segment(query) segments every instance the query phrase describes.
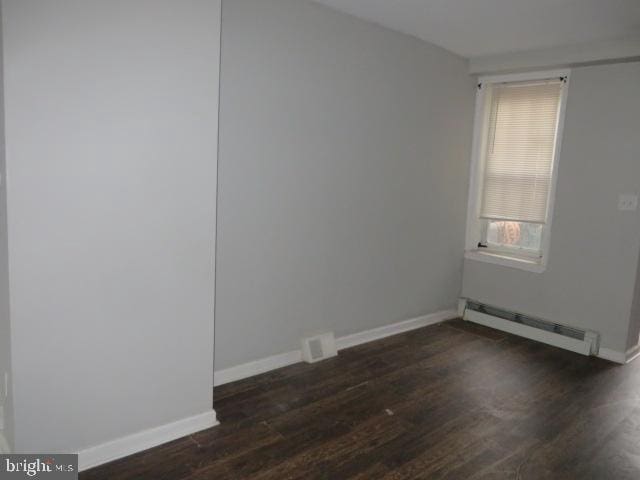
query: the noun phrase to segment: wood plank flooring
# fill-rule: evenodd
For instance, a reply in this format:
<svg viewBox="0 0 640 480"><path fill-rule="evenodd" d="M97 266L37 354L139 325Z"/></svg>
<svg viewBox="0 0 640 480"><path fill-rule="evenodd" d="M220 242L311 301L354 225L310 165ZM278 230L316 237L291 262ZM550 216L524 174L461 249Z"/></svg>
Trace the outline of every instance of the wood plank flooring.
<svg viewBox="0 0 640 480"><path fill-rule="evenodd" d="M315 365L299 364L214 389L214 405L222 425L80 474L81 480L197 480L250 479L271 480L294 479L471 479L475 480L504 479L640 479L640 361L622 367L596 358L589 358L464 322L455 320L341 351L339 357Z"/></svg>

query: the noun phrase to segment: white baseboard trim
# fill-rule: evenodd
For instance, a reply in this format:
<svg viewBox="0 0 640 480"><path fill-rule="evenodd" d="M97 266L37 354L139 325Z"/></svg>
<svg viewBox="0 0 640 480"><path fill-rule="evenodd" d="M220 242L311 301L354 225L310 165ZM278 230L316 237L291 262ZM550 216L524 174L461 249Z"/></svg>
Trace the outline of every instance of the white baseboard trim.
<svg viewBox="0 0 640 480"><path fill-rule="evenodd" d="M336 347L340 350L401 333L431 325L458 317L457 311L452 309L438 312L408 320L341 337L336 339ZM301 350L294 350L214 372L214 385L217 386L243 379L303 361Z"/></svg>
<svg viewBox="0 0 640 480"><path fill-rule="evenodd" d="M271 356L236 366L214 372L214 385L217 386L229 383L280 368L294 364L302 361L302 354L301 350L297 350Z"/></svg>
<svg viewBox="0 0 640 480"><path fill-rule="evenodd" d="M607 360L617 363L621 364L625 364L629 363L633 361L640 356L640 344L629 349L625 352L622 352L610 349L604 348L599 349L598 357Z"/></svg>
<svg viewBox="0 0 640 480"><path fill-rule="evenodd" d="M640 344L633 347L626 352L626 363L630 363L631 362L637 358L640 357Z"/></svg>
<svg viewBox="0 0 640 480"><path fill-rule="evenodd" d="M627 363L627 358L626 353L602 347L600 348L597 357L616 363L623 364Z"/></svg>
<svg viewBox="0 0 640 480"><path fill-rule="evenodd" d="M78 466L80 472L148 449L211 427L218 425L215 411L213 409L204 413L136 433L83 450L78 453Z"/></svg>
<svg viewBox="0 0 640 480"><path fill-rule="evenodd" d="M458 317L457 310L446 310L396 323L353 334L336 339L337 348L340 350L359 345L394 335L424 327L435 324Z"/></svg>

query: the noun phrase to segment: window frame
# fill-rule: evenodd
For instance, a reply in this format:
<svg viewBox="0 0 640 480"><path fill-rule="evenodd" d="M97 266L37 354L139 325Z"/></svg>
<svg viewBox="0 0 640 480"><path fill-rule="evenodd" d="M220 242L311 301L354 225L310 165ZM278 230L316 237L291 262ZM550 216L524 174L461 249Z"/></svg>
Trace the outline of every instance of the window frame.
<svg viewBox="0 0 640 480"><path fill-rule="evenodd" d="M571 73L570 68L513 74L484 76L479 77L476 97L468 205L465 251L465 258L540 273L546 270L549 255L559 163L564 129L567 99ZM543 229L541 241L541 250L534 255L529 252L522 252L515 248L478 247L486 237L487 220L480 218L481 199L489 124L490 108L490 97L487 86L492 84L552 79L565 77L565 83L561 93L555 142L551 184L549 195L547 211L548 220Z"/></svg>

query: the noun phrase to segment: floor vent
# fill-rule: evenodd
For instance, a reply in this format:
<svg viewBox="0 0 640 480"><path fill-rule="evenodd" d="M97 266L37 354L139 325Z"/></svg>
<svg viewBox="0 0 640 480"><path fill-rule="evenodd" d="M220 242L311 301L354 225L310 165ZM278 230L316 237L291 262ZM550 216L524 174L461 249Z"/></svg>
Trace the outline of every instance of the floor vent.
<svg viewBox="0 0 640 480"><path fill-rule="evenodd" d="M463 308L463 318L473 322L562 348L585 355L597 355L599 348L599 337L598 333L566 326L488 305L466 299Z"/></svg>
<svg viewBox="0 0 640 480"><path fill-rule="evenodd" d="M304 338L302 341L302 353L304 361L308 363L314 363L337 355L337 351L335 339L333 332L312 337Z"/></svg>

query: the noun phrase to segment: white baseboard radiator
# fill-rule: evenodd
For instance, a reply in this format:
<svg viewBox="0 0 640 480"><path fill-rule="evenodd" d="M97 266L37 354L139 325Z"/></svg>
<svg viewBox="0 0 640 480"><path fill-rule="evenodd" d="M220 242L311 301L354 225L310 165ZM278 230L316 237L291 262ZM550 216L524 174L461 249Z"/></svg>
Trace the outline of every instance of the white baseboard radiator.
<svg viewBox="0 0 640 480"><path fill-rule="evenodd" d="M461 299L460 312L463 319L489 327L585 355L597 355L599 351L599 334L595 332L562 325L502 309L467 299Z"/></svg>

